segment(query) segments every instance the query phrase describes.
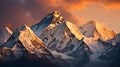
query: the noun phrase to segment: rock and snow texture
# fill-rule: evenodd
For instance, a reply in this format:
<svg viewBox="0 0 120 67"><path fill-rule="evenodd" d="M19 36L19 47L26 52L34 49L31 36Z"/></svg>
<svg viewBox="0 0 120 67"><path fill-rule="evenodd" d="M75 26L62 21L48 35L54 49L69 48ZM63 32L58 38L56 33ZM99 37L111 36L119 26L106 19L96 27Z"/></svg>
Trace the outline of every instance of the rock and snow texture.
<svg viewBox="0 0 120 67"><path fill-rule="evenodd" d="M34 50L40 48L42 45L44 48L44 43L34 34L32 30L29 30L31 29L27 26L22 27L26 29L21 30L20 33L20 34L18 38L23 45L28 51L32 53L33 51Z"/></svg>
<svg viewBox="0 0 120 67"><path fill-rule="evenodd" d="M21 26L21 27L16 29L10 37L3 45L1 48L2 48L1 51L1 56L3 57L0 59L4 61L9 60L13 60L17 59L21 57L25 51L26 50L21 43L18 38L20 34L20 31L23 30L23 26ZM9 52L8 53L8 51L9 51Z"/></svg>
<svg viewBox="0 0 120 67"><path fill-rule="evenodd" d="M35 24L35 25L31 26L31 28L37 36L40 35L40 33L42 33L42 31L46 29L46 31L54 27L57 25L61 23L64 21L64 19L58 11L54 11L54 12L49 14L45 18L43 18L43 20L38 23L38 24ZM46 29L47 28L47 29Z"/></svg>
<svg viewBox="0 0 120 67"><path fill-rule="evenodd" d="M64 49L62 48L66 47L67 44L70 40L71 44L73 40L73 42L77 40L81 40L83 37L83 35L81 34L76 26L70 22L67 21L58 25L52 29L48 31L43 31L43 33L38 37L41 38L43 40L47 47L52 47L52 45L55 45L53 47L55 47L59 49Z"/></svg>
<svg viewBox="0 0 120 67"><path fill-rule="evenodd" d="M8 38L12 35L12 31L7 27L5 27L5 29L0 30L0 46L6 42Z"/></svg>
<svg viewBox="0 0 120 67"><path fill-rule="evenodd" d="M92 38L84 38L84 41L87 45L91 51L91 55L88 56L90 56L90 60L95 61L101 61L101 59L98 58L110 48L112 47L112 45L103 41L99 39L94 38L90 37ZM102 62L103 62L104 61L102 61Z"/></svg>
<svg viewBox="0 0 120 67"><path fill-rule="evenodd" d="M35 54L39 56L42 56L42 54L47 54L48 52L46 51L48 51L46 47L45 46L45 45L42 40L40 40L28 26L23 26L23 30L20 30L20 34L18 38L22 44L26 49L26 50L32 54Z"/></svg>
<svg viewBox="0 0 120 67"><path fill-rule="evenodd" d="M65 63L64 60L60 59L55 59L57 58L52 55L52 54L47 48L43 41L38 38L31 29L27 26L23 26L24 29L22 30L20 30L20 34L18 38L22 44L28 52L35 55L40 58L44 57L45 58L46 58L54 64L57 65L64 67L68 67L65 65L67 65L66 61ZM66 66L63 66L64 65Z"/></svg>
<svg viewBox="0 0 120 67"><path fill-rule="evenodd" d="M99 23L94 21L91 21L89 22L88 23L84 25L79 28L81 33L85 36L84 39L85 44L88 46L91 52L92 53L88 56L90 57L90 64L92 60L92 62L93 62L97 61L96 62L102 63L106 63L105 59L104 61L100 59L101 55L106 54L107 51L112 51L110 50L113 46L113 45L107 41L113 39L116 35L116 33L106 27ZM111 40L110 42L112 42Z"/></svg>
<svg viewBox="0 0 120 67"><path fill-rule="evenodd" d="M58 61L57 59L53 57L52 53L45 47L45 45L42 40L40 40L28 26L24 25L20 27L15 30L11 36L7 41L8 42L4 43L3 47L0 48L0 62L13 61L14 61L22 57L27 55L27 53L31 53L29 54L34 55L40 58L44 57L45 58L49 59L50 58L51 60L55 60L57 63ZM48 61L47 59L46 61ZM62 60L61 62L63 62Z"/></svg>
<svg viewBox="0 0 120 67"><path fill-rule="evenodd" d="M47 31L43 31L43 33L38 37L41 38L43 40L47 47L48 48L50 49L54 56L57 56L55 57L60 58L64 60L69 63L70 63L71 66L76 66L76 67L80 65L81 64L82 64L81 60L84 60L85 62L85 63L89 60L88 57L88 53L87 53L89 49L85 43L83 42L83 38L84 36L80 33L78 28L72 23L68 21L65 22L58 25L52 29L46 32Z"/></svg>
<svg viewBox="0 0 120 67"><path fill-rule="evenodd" d="M84 34L82 35L84 35L89 38L90 37L100 38L100 39L105 41L111 39L115 37L116 33L109 29L105 26L95 21L91 21L86 24L80 27L80 32Z"/></svg>
<svg viewBox="0 0 120 67"><path fill-rule="evenodd" d="M35 52L39 51L39 53L41 53L45 51L46 49L45 45L42 40L40 40L28 26L24 25L20 27L14 31L12 35L4 45L4 47L12 48L16 45L15 44L19 43L29 52L34 54Z"/></svg>
<svg viewBox="0 0 120 67"><path fill-rule="evenodd" d="M12 48L13 48L15 44L19 42L19 39L18 38L20 34L20 30L24 27L22 26L18 28L17 28L10 37L4 44L3 46L5 47Z"/></svg>
<svg viewBox="0 0 120 67"><path fill-rule="evenodd" d="M105 26L99 23L94 21L92 21L88 22L88 23L84 25L79 28L81 33L85 36L84 39L85 44L88 46L91 52L91 54L89 56L89 63L84 66L87 67L92 67L90 66L95 67L97 66L102 67L110 67L108 66L112 63L110 62L115 60L115 56L117 56L119 58L117 55L119 55L118 53L120 50L120 49L116 48L116 46L119 47L117 46L120 42L120 38L119 34L118 34L113 31L109 29ZM117 51L115 50L118 49Z"/></svg>
<svg viewBox="0 0 120 67"><path fill-rule="evenodd" d="M120 43L120 38L119 34L117 34L113 31L102 25L101 24L94 21L91 21L86 24L80 27L80 29L81 33L85 36L84 39L85 44L88 46L91 52L90 56L89 54L89 59L90 59L89 63L84 66L87 67L92 67L90 66L94 67L94 66L96 67L98 65L99 67L103 66L104 67L110 67L108 66L112 63L110 62L116 60L112 58L116 58L114 57L120 54L117 53L120 51L118 44ZM99 63L101 64L96 64Z"/></svg>
<svg viewBox="0 0 120 67"><path fill-rule="evenodd" d="M40 58L44 57L45 58L52 62L53 64L58 65L63 67L62 65L66 65L64 67L66 67L67 63L65 62L63 61L65 60L55 58L52 54L47 48L45 44L44 44L42 40L40 40L28 26L24 25L20 27L15 30L12 35L4 45L4 46L1 51L0 54L0 60L5 61L12 60L16 60L16 58L20 58L26 51L29 53L34 55Z"/></svg>

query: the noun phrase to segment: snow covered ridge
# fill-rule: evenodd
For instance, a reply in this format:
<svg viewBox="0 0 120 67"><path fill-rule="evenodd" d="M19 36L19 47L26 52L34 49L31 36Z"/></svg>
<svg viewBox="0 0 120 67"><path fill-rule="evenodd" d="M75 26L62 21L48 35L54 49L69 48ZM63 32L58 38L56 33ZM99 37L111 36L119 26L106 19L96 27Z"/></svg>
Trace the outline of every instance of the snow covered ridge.
<svg viewBox="0 0 120 67"><path fill-rule="evenodd" d="M77 39L81 40L83 37L83 36L80 32L76 25L68 21L66 21L66 24L69 29L70 30L72 34L74 34Z"/></svg>
<svg viewBox="0 0 120 67"><path fill-rule="evenodd" d="M39 39L29 27L25 25L25 26L22 27L26 29L20 31L20 34L18 38L23 45L26 49L27 50L32 53L33 53L33 50L38 49L42 48L40 47L45 47L44 42L43 44L42 40Z"/></svg>

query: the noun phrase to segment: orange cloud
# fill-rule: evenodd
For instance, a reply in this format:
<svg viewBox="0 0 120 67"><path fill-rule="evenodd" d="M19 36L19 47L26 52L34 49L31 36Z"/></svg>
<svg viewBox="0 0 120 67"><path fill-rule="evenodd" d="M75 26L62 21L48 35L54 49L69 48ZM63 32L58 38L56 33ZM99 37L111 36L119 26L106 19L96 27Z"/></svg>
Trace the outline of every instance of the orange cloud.
<svg viewBox="0 0 120 67"><path fill-rule="evenodd" d="M12 24L9 22L4 26L11 28L12 28Z"/></svg>
<svg viewBox="0 0 120 67"><path fill-rule="evenodd" d="M117 10L115 9L120 10L120 1L114 0L113 2L112 0L109 2L102 2L101 5L107 9L110 9Z"/></svg>
<svg viewBox="0 0 120 67"><path fill-rule="evenodd" d="M74 11L78 11L83 9L87 9L87 5L92 4L98 4L102 5L105 9L115 9L120 10L120 0L55 0L58 2L56 3L58 7L58 5L64 7L64 11L70 12L68 13L72 15L67 17L69 18L69 20L74 22L75 24L79 25L84 24L85 20L85 18L82 18L75 14Z"/></svg>
<svg viewBox="0 0 120 67"><path fill-rule="evenodd" d="M8 20L12 25L14 29L15 28L23 24L31 25L37 23L36 21L40 20L41 19L47 14L50 12L57 10L61 12L62 14L66 19L71 21L72 22L78 24L76 25L80 25L84 23L85 22L85 18L83 18L75 14L75 11L78 11L83 9L87 9L87 5L89 4L93 4L96 3L100 4L106 8L107 9L118 9L119 11L120 7L120 0L25 0L24 3L25 4L19 4L20 0L8 0L10 1L4 0L0 0L0 19L5 19L4 21L2 20L1 25L3 25L7 24ZM25 13L29 12L29 15Z"/></svg>
<svg viewBox="0 0 120 67"><path fill-rule="evenodd" d="M110 9L120 9L120 0L60 0L60 4L58 5L64 5L64 7L66 7L72 10L78 10L86 8L86 5L91 4L97 3L103 5L105 8ZM59 2L59 1L58 0L58 2Z"/></svg>

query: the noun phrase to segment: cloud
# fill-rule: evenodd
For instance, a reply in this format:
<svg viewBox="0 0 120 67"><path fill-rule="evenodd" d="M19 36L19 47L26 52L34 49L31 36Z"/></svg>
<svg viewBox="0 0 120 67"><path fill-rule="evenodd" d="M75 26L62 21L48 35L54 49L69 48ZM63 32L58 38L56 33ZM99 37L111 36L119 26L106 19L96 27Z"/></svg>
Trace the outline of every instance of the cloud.
<svg viewBox="0 0 120 67"><path fill-rule="evenodd" d="M13 28L13 29L18 27L23 24L28 24L28 25L34 22L34 21L31 17L27 15L28 10L25 9L27 8L22 7L24 6L20 4L22 3L12 0L0 0L0 28L4 28L6 26Z"/></svg>
<svg viewBox="0 0 120 67"><path fill-rule="evenodd" d="M60 11L65 19L66 19L76 24L78 24L82 23L83 18L80 17L73 13L73 9L69 9L72 7L69 7L65 6L65 2L64 4L63 1L58 2L57 0L53 0L49 1L50 0L45 0L41 2L40 0L36 0L32 1L34 0L29 0L29 1L25 3L27 4L26 7L31 13L32 14L32 18L36 19L34 20L39 20L45 16L47 14L56 10ZM32 3L32 7L31 5Z"/></svg>
<svg viewBox="0 0 120 67"><path fill-rule="evenodd" d="M86 21L86 19L82 17L80 17L73 12L75 11L79 11L85 9L87 9L87 5L92 4L99 4L103 6L104 8L108 10L108 9L111 10L111 9L116 10L120 10L120 0L60 0L56 3L60 6L63 6L65 10L68 10L70 16L70 13L72 17L68 17L70 21L71 18L71 21L78 25L81 25L85 23Z"/></svg>
<svg viewBox="0 0 120 67"><path fill-rule="evenodd" d="M41 2L40 0L35 0L36 3L34 4L38 3L38 8L43 9L41 10L43 11L39 10L40 13L43 13L41 17L43 17L48 13L53 11L56 10L60 11L64 17L68 20L69 20L78 25L80 25L84 23L85 22L85 18L79 16L74 13L74 11L78 11L83 9L87 9L87 5L92 4L96 4L96 3L101 5L107 9L120 9L119 7L120 1L120 0L52 0L50 1L46 0ZM38 9L35 10L38 11ZM113 6L116 5L118 6ZM39 12L35 12L37 13ZM40 14L36 14L38 15Z"/></svg>
<svg viewBox="0 0 120 67"><path fill-rule="evenodd" d="M75 9L79 10L87 7L86 6L86 5L91 4L97 3L102 5L103 6L108 9L116 9L120 10L119 6L120 8L120 0L62 0L62 2L61 0L62 4L66 5L65 6L70 8L71 9L75 10Z"/></svg>
<svg viewBox="0 0 120 67"><path fill-rule="evenodd" d="M31 25L35 24L40 21L43 17L49 13L54 11L56 10L60 11L65 18L78 25L83 24L83 23L85 20L85 18L79 16L74 13L74 11L78 11L83 9L87 9L87 5L89 4L93 4L96 3L100 4L107 9L118 9L119 11L120 4L120 0L0 0L0 24L3 26L0 26L1 27L3 27L7 25L13 27L11 28L15 28L23 24Z"/></svg>
<svg viewBox="0 0 120 67"><path fill-rule="evenodd" d="M43 1L39 0L21 0L23 1L19 0L1 0L0 3L0 23L2 26L0 27L3 27L8 26L13 28L14 29L18 27L23 24L25 24L30 25L35 24L40 21L43 17L47 15L47 14L56 10L60 11L62 14L66 19L76 23L77 21L78 23L80 19L75 14L71 12L71 8L69 11L69 8L64 7L64 5L62 4L58 5L56 1L57 0L41 0Z"/></svg>
<svg viewBox="0 0 120 67"><path fill-rule="evenodd" d="M117 10L115 9L120 10L120 0L105 0L104 2L104 0L101 2L101 6L102 5L107 9L112 9Z"/></svg>

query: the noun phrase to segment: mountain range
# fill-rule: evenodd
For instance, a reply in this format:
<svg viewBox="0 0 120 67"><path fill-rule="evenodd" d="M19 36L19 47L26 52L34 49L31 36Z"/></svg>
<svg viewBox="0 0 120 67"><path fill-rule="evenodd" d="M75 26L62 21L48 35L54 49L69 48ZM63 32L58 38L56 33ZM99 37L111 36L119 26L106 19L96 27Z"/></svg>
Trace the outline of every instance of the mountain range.
<svg viewBox="0 0 120 67"><path fill-rule="evenodd" d="M117 33L110 29L106 26L96 21L90 21L87 23L79 27L73 23L65 19L60 12L56 11L50 13L43 18L40 22L36 24L31 26L23 25L12 32L7 26L5 29L0 30L0 66L7 67L11 66L16 67L16 66L20 67L24 66L35 67L47 67L51 66L56 67L119 67L120 65L120 33Z"/></svg>

